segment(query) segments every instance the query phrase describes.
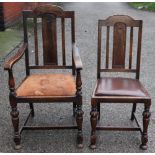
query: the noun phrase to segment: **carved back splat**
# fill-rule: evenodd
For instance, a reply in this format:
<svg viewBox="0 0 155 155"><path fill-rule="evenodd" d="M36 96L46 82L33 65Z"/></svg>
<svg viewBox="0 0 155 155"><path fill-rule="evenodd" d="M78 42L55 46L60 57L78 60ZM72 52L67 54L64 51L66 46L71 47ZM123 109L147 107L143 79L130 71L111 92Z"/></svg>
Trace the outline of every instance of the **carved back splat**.
<svg viewBox="0 0 155 155"><path fill-rule="evenodd" d="M56 19L58 17L63 17L64 15L64 11L59 7L51 5L47 5L45 6L41 6L36 8L33 12L37 15L41 16L42 18L42 29L43 47L43 59L44 65L58 65L57 54L57 36Z"/></svg>
<svg viewBox="0 0 155 155"><path fill-rule="evenodd" d="M44 52L43 56L44 64L47 65L57 65L58 61L57 60L57 42L56 25L56 20L55 16L54 16L50 14L47 14L43 16L42 21L42 29L43 45L43 54Z"/></svg>
<svg viewBox="0 0 155 155"><path fill-rule="evenodd" d="M126 42L126 25L123 23L116 23L114 26L113 47L113 59L112 68L125 68L125 58Z"/></svg>

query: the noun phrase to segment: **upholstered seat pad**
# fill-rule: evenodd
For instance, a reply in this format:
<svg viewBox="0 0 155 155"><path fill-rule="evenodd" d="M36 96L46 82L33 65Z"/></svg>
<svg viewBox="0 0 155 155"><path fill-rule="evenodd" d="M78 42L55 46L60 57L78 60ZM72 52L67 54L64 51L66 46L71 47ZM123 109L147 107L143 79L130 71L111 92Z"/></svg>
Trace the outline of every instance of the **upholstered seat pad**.
<svg viewBox="0 0 155 155"><path fill-rule="evenodd" d="M108 95L113 96L111 95L122 96L135 96L142 97L146 96L146 91L142 85L139 81L140 80L125 78L118 78L104 77L106 78L102 78L98 80L96 89L95 91L95 95L98 96L103 96Z"/></svg>
<svg viewBox="0 0 155 155"><path fill-rule="evenodd" d="M75 81L73 76L68 74L33 74L35 75L30 75L20 86L16 91L17 96L71 96L75 95L76 91L76 86Z"/></svg>

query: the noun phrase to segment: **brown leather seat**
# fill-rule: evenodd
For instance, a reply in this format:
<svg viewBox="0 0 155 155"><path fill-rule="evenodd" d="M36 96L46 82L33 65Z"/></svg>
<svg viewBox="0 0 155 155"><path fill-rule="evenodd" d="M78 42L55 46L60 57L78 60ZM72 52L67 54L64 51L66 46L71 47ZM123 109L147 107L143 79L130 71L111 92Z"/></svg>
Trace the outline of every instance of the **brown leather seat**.
<svg viewBox="0 0 155 155"><path fill-rule="evenodd" d="M141 83L137 80L136 79L122 78L104 77L106 78L102 78L97 81L97 86L95 91L95 95L98 96L107 96L105 95L113 96L111 95L121 96L125 95L126 96L133 96L144 97L148 95L144 92L146 92L144 88Z"/></svg>
<svg viewBox="0 0 155 155"><path fill-rule="evenodd" d="M71 96L75 95L76 91L76 85L73 76L68 74L34 74L36 75L31 75L23 82L19 88L17 88L16 92L17 96Z"/></svg>

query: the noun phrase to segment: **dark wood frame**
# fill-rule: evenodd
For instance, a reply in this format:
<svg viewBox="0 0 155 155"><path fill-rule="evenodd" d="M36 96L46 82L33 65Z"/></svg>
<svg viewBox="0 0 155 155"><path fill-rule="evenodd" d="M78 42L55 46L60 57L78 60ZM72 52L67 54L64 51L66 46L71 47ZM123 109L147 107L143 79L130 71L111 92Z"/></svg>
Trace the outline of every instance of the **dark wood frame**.
<svg viewBox="0 0 155 155"><path fill-rule="evenodd" d="M128 16L120 15L114 15L116 16L111 16L105 20L99 20L98 23L98 47L97 68L97 79L101 78L100 72L126 72L135 73L136 75L136 79L138 79L139 81L140 65L141 50L142 30L142 21L140 20L135 20L132 18ZM91 118L91 142L90 146L92 149L96 148L96 130L109 130L130 131L140 131L142 136L141 140L142 142L140 146L141 149L145 150L147 149L148 135L148 127L150 118L150 114L151 115L149 110L151 105L151 99L148 93L146 91L146 97L124 96L97 96L96 97L95 92L97 86L96 84L91 100L91 114L90 112ZM97 122L100 118L100 103L132 103L133 105L131 116L131 121L135 120L138 127L134 128L126 127L125 128L121 127L102 127L97 126ZM121 23L125 24L125 27L131 27L130 29L130 33L129 62L129 68L125 69L124 56L123 58L119 57L119 63L123 65L118 66L114 66L116 65L113 60L113 62L112 69L109 69L109 34L110 26L114 27L116 23ZM106 54L106 60L105 69L101 69L101 39L102 29L103 25L107 27ZM132 57L133 35L133 30L134 26L139 28L138 33L138 41L137 56L137 60L136 69L132 69ZM140 127L135 115L137 102L138 103L144 103L143 122L143 131Z"/></svg>
<svg viewBox="0 0 155 155"><path fill-rule="evenodd" d="M79 148L83 148L83 143L82 124L83 120L82 101L82 85L81 76L82 64L78 49L75 43L75 22L74 11L63 11L60 7L52 5L45 5L37 8L34 11L30 10L23 11L23 16L24 38L24 43L23 45L14 56L7 61L5 62L4 69L8 71L9 75L8 83L10 91L9 97L10 103L12 109L11 113L12 121L14 129L14 135L15 149L20 149L21 147L20 142L21 144L21 134L23 130L38 130L61 129L78 129L77 140L77 144ZM21 59L24 54L25 54L26 77L23 81L30 75L30 70L33 69L72 69L72 73L76 76L76 88L77 90L75 95L73 96L30 96L26 97L18 96L16 94L15 82L13 74L12 68L15 63ZM37 29L36 18L44 17L45 14L51 14L55 16L55 18L61 18L63 26L62 27L63 34L61 35L64 35L64 24L65 18L70 18L71 20L71 28L72 46L73 44L72 53L72 66L66 66L65 59L65 53L63 53L63 66L59 66L56 64L52 65L52 64L41 66L39 66L38 61L38 42L36 38L37 38ZM73 102L73 113L74 117L76 117L77 126L57 126L53 127L49 126L44 127L38 126L28 126L26 125L30 116L34 117L34 110L33 103L41 103L43 102ZM30 66L29 63L28 39L27 30L27 20L28 18L32 18L34 19L35 49L35 60L36 65L34 66ZM17 108L17 103L29 103L30 107L30 113L21 129L19 131L19 112ZM65 52L65 38L66 37L62 36L62 40L63 52Z"/></svg>

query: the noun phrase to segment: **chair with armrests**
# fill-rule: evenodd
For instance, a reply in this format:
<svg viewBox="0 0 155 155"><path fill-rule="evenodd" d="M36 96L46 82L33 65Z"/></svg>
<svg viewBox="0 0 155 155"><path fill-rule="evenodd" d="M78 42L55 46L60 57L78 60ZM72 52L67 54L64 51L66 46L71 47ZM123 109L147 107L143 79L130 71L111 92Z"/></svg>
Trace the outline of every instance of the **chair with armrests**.
<svg viewBox="0 0 155 155"><path fill-rule="evenodd" d="M77 139L77 143L78 147L83 147L82 122L83 122L82 99L82 85L81 76L82 64L78 49L75 42L75 22L74 11L65 11L61 8L57 6L48 4L48 5L39 6L33 10L27 10L23 11L24 42L22 46L14 56L5 62L4 69L8 71L9 75L8 83L10 91L9 98L12 111L11 112L12 121L14 129L14 140L16 149L20 149L21 138L21 134L23 130L65 129L78 129ZM33 103L45 103L48 102L73 102L73 114L76 119L77 125L67 126L27 126L27 122L30 116L34 117L34 110ZM25 56L26 76L18 87L15 86L15 82L12 69L14 64L21 59L24 54ZM29 18L33 19L34 37L34 41L35 53L34 55L35 59L35 65L30 65L30 54L28 46L28 39L27 22ZM66 19L70 19L71 23L71 48L72 46L71 63L73 65L67 65L66 61L65 32L65 23ZM17 103L29 103L30 107L30 113L21 129L19 131L19 112L17 108ZM58 17L61 22L60 26L62 43L62 66L58 62L57 39L57 21ZM67 74L52 74L32 74L31 71L35 69L51 69L53 70L58 69L71 70L71 73L67 72ZM41 25L43 49L43 65L39 62L40 52L38 37L38 18L41 22Z"/></svg>
<svg viewBox="0 0 155 155"><path fill-rule="evenodd" d="M150 111L151 99L148 93L139 80L140 68L141 47L142 33L142 20L135 20L129 16L123 15L115 15L111 16L105 20L98 20L98 45L97 68L97 82L91 98L91 108L92 106L91 113L91 142L90 146L92 149L96 148L96 130L114 130L125 131L123 130L130 131L140 131L142 136L141 140L142 142L140 146L141 149L147 149L148 135L148 128L150 117ZM100 118L100 103L129 103L133 104L131 116L131 120L136 122L138 126L134 128L128 127L122 128L124 127L113 127L97 126L97 122ZM144 103L143 122L143 130L141 129L137 120L135 116L136 108L137 103ZM116 77L108 76L101 77L101 72L113 72L119 72L132 73L137 76L134 78ZM102 39L103 28L107 29L106 30L105 55L105 68L101 67L102 61L101 56L102 47L101 43ZM136 35L136 30L138 34L137 44L137 48L135 54L133 54L134 44L134 40L133 31ZM110 62L110 45L109 40L112 35L113 41L111 53L112 57ZM134 67L133 60L135 55L137 56L135 60L136 62ZM113 27L113 32L110 36L110 31ZM125 46L129 40L129 46ZM126 50L126 47L129 47L129 51ZM127 40L127 36L130 38ZM128 59L125 58L128 57Z"/></svg>

